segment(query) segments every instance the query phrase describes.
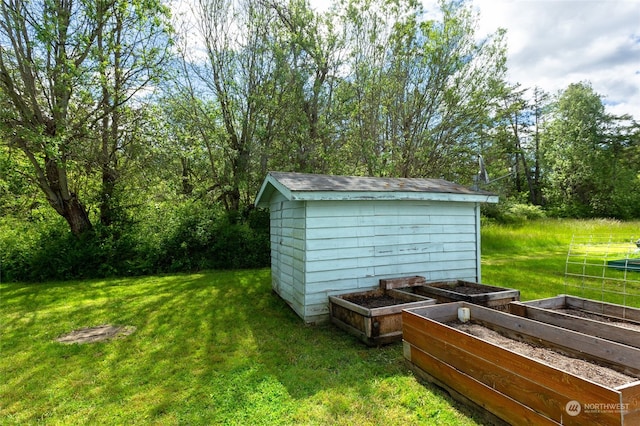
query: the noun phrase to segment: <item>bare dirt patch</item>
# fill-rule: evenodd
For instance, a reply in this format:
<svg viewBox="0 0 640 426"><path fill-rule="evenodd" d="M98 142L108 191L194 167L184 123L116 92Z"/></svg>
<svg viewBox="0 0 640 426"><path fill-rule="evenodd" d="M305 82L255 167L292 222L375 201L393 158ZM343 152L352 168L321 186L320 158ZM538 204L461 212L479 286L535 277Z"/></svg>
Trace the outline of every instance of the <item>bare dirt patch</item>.
<svg viewBox="0 0 640 426"><path fill-rule="evenodd" d="M93 343L127 336L133 333L136 329L136 327L130 326L124 326L105 324L97 326L78 329L57 338L56 341L61 343L68 344L79 343L77 344Z"/></svg>
<svg viewBox="0 0 640 426"><path fill-rule="evenodd" d="M567 356L548 348L533 345L506 337L496 332L479 324L471 323L462 323L458 321L447 322L448 325L501 347L537 360L548 365L568 372L575 375L592 381L608 387L614 387L637 381L637 378L591 362L577 358Z"/></svg>

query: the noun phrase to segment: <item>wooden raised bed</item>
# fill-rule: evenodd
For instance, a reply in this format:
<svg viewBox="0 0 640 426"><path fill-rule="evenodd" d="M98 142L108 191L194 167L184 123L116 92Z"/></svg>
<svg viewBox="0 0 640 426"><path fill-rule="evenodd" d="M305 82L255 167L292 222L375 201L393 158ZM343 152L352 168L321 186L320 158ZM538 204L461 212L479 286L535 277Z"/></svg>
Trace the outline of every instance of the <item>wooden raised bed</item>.
<svg viewBox="0 0 640 426"><path fill-rule="evenodd" d="M529 424L536 425L551 424L584 425L589 424L622 425L640 424L640 380L631 377L626 383L613 386L601 384L498 345L445 324L456 320L459 307L469 308L471 321L491 329L516 340L524 341L589 360L634 377L640 377L640 349L594 337L465 302L456 302L406 310L402 314L405 359L417 375L446 389L456 398L483 408L510 424Z"/></svg>
<svg viewBox="0 0 640 426"><path fill-rule="evenodd" d="M609 340L640 348L640 309L602 302L566 295L560 295L556 297L524 302L514 302L510 304L509 311L516 315L535 320Z"/></svg>
<svg viewBox="0 0 640 426"><path fill-rule="evenodd" d="M518 301L521 293L517 290L486 285L473 282L458 280L453 281L437 282L427 283L423 285L416 285L398 290L429 297L435 298L438 303L446 303L450 302L463 301L500 310L508 310L508 304L513 301Z"/></svg>
<svg viewBox="0 0 640 426"><path fill-rule="evenodd" d="M331 322L348 332L356 336L365 343L372 347L402 340L401 313L402 309L432 305L436 303L435 299L405 293L394 290L387 290L380 289L371 291L352 293L336 296L329 296L329 305Z"/></svg>

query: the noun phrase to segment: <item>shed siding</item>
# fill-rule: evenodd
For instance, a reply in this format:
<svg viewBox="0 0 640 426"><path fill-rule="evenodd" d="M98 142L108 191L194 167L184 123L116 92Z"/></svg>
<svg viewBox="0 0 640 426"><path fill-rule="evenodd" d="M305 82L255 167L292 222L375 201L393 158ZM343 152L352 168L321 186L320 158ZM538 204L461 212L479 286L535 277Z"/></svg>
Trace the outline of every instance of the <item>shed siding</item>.
<svg viewBox="0 0 640 426"><path fill-rule="evenodd" d="M328 314L328 295L378 288L379 279L405 275L423 275L430 281L458 279L475 281L478 277L477 217L474 204L462 202L414 201L306 201L305 256L306 261L305 280L305 321L315 321Z"/></svg>
<svg viewBox="0 0 640 426"><path fill-rule="evenodd" d="M305 270L304 261L305 215L304 202L286 200L281 194L277 193L272 197L270 205L271 250L272 266L272 287L294 310L299 315L304 317L304 305L305 301L304 276Z"/></svg>

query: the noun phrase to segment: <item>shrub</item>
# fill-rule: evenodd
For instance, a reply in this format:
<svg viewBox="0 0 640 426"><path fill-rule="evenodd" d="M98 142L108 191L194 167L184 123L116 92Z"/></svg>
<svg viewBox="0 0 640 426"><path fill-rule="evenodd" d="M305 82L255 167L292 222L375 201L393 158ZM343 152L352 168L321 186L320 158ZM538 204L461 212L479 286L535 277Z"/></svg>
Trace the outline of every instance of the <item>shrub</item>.
<svg viewBox="0 0 640 426"><path fill-rule="evenodd" d="M529 220L537 220L546 217L545 212L538 206L528 204L516 203L507 201L493 205L487 205L482 208L484 216L498 223L509 224L521 224Z"/></svg>
<svg viewBox="0 0 640 426"><path fill-rule="evenodd" d="M0 220L0 278L4 281L29 281L62 280L81 278L99 278L113 276L129 276L167 272L185 272L209 269L225 269L256 268L268 266L270 262L269 216L267 211L251 209L239 212L227 213L215 206L190 202L173 208L152 206L146 213L141 215L138 222L125 227L103 227L98 224L93 231L79 237L72 235L64 221L57 217L29 221L7 218Z"/></svg>

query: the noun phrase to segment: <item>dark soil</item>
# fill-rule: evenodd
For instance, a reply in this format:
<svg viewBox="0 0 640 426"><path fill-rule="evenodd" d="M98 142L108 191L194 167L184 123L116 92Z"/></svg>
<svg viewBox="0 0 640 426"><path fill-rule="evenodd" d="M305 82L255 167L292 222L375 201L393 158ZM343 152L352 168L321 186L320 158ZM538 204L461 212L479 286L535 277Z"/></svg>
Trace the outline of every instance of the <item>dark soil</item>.
<svg viewBox="0 0 640 426"><path fill-rule="evenodd" d="M463 323L459 321L453 321L445 324L460 330L501 347L537 360L548 365L611 388L636 381L638 378L619 372L607 367L601 366L592 362L568 356L545 347L537 346L506 337L495 331L473 322Z"/></svg>
<svg viewBox="0 0 640 426"><path fill-rule="evenodd" d="M393 297L384 293L380 295L368 296L355 295L346 297L342 297L350 302L370 309L375 308L390 306L408 303L412 303L409 301Z"/></svg>

